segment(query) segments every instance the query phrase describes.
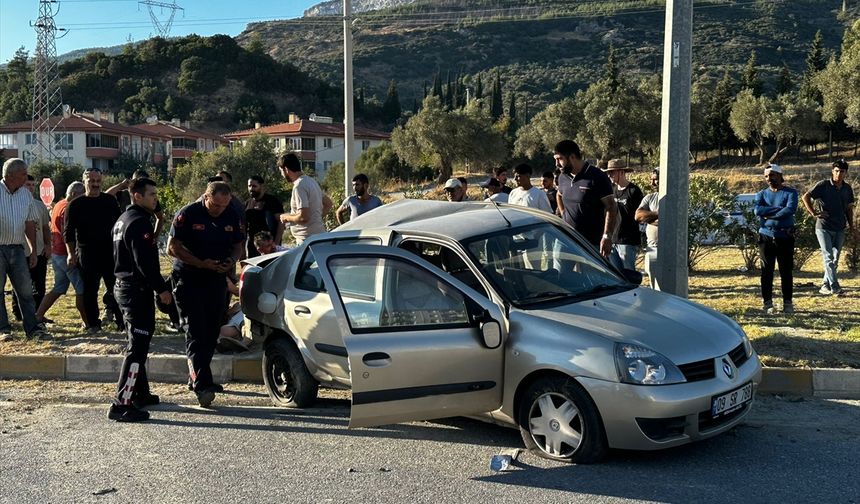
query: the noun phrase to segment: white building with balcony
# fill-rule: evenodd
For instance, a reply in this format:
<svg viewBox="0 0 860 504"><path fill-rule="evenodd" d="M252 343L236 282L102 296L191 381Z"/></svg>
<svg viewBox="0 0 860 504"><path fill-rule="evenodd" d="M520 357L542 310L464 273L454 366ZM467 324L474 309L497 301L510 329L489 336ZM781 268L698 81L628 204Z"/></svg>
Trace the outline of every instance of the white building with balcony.
<svg viewBox="0 0 860 504"><path fill-rule="evenodd" d="M345 156L344 141L344 124L333 123L332 118L313 114L306 120L300 119L294 114L290 114L289 121L268 126L257 124L255 128L222 135L231 142L243 142L253 135L260 133L268 135L273 140L275 152L294 151L301 159L305 169L311 168L316 172L318 180L324 178L326 172L333 164L344 161ZM356 126L354 134L353 152L356 160L365 151L390 139L389 133Z"/></svg>

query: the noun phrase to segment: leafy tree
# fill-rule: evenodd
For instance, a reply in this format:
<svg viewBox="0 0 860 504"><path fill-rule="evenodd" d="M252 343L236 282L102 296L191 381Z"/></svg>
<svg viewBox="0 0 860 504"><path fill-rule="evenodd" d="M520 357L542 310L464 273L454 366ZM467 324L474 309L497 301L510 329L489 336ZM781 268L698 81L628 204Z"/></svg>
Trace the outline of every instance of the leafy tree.
<svg viewBox="0 0 860 504"><path fill-rule="evenodd" d="M753 142L759 151L759 164L763 164L765 160L765 149L767 138L765 127L771 102L767 97L756 97L752 89L744 88L737 96L732 106L729 121L735 134L740 140Z"/></svg>
<svg viewBox="0 0 860 504"><path fill-rule="evenodd" d="M196 153L188 162L178 167L174 176L174 186L183 201L194 201L204 192L207 178L220 170L227 170L233 175L234 183L233 189L239 194L245 194L244 186L249 176L257 174L266 178L269 191L285 200L286 186L275 169L276 161L272 141L265 135L261 133L251 136L244 144L238 143L229 148L222 146L213 152Z"/></svg>
<svg viewBox="0 0 860 504"><path fill-rule="evenodd" d="M464 110L446 110L439 97L431 96L426 98L420 111L403 126L396 128L392 134L392 145L399 158L414 166L431 165L437 170L437 180L441 183L451 176L455 163L466 163L477 166L493 166L508 157L504 139L500 133L492 128L492 121L488 113L481 108L477 102L470 103Z"/></svg>
<svg viewBox="0 0 860 504"><path fill-rule="evenodd" d="M382 110L384 117L387 122L393 122L400 118L402 110L397 90L395 81L391 79L385 100L382 106Z"/></svg>
<svg viewBox="0 0 860 504"><path fill-rule="evenodd" d="M243 94L238 99L234 113L233 120L236 123L245 128L253 127L257 121L263 124L269 123L276 108L274 104L271 100L247 94Z"/></svg>
<svg viewBox="0 0 860 504"><path fill-rule="evenodd" d="M32 80L31 69L28 63L28 52L21 46L9 62L4 70L0 69L0 125L30 119L32 111Z"/></svg>
<svg viewBox="0 0 860 504"><path fill-rule="evenodd" d="M551 104L534 116L530 122L518 130L514 147L514 155L534 158L550 151L556 143L566 139L572 139L576 137L582 124L582 109L580 100L572 98L567 98L559 102Z"/></svg>
<svg viewBox="0 0 860 504"><path fill-rule="evenodd" d="M178 79L178 86L180 91L186 94L194 95L210 93L221 87L224 81L223 72L219 72L215 65L201 57L195 56L184 59L180 66L180 71Z"/></svg>
<svg viewBox="0 0 860 504"><path fill-rule="evenodd" d="M816 140L822 140L824 136L824 127L819 113L817 104L811 99L791 94L782 94L775 100L767 100L768 107L766 119L763 129L763 134L773 139L776 143L774 151L769 161L774 163L789 148L799 146L803 141Z"/></svg>
<svg viewBox="0 0 860 504"><path fill-rule="evenodd" d="M742 74L741 83L741 90L748 89L752 91L753 96L757 97L762 94L763 84L758 74L756 53L754 49L750 55Z"/></svg>
<svg viewBox="0 0 860 504"><path fill-rule="evenodd" d="M846 32L843 39L842 52L838 59L833 58L822 71L818 72L813 78L814 85L822 94L822 119L831 124L843 118L845 124L855 130L860 130L860 95L855 90L860 89L860 20L856 20Z"/></svg>
<svg viewBox="0 0 860 504"><path fill-rule="evenodd" d="M608 77L593 84L583 93L576 95L583 104L583 116L589 118L577 134L577 140L583 150L593 154L600 159L607 159L632 151L637 142L638 124L641 106L636 89L625 85L616 91L612 91L613 82Z"/></svg>

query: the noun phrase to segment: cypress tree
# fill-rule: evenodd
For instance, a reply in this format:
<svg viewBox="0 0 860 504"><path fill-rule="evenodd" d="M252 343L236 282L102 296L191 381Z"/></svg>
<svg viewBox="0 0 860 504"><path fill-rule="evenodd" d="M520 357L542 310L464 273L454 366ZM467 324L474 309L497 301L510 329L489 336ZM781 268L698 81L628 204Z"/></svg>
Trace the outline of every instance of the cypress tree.
<svg viewBox="0 0 860 504"><path fill-rule="evenodd" d="M823 45L823 37L820 30L816 32L809 51L806 57L806 69L801 79L800 93L804 97L815 100L818 104L823 104L823 99L821 94L814 84L814 78L816 74L825 68L826 63Z"/></svg>
<svg viewBox="0 0 860 504"><path fill-rule="evenodd" d="M509 96L508 116L509 118L508 128L508 132L509 136L513 138L516 132L519 127L519 124L517 116L516 99L515 93L511 92Z"/></svg>
<svg viewBox="0 0 860 504"><path fill-rule="evenodd" d="M393 122L400 118L402 110L396 86L396 82L392 79L390 82L386 97L382 107L382 111L386 121Z"/></svg>
<svg viewBox="0 0 860 504"><path fill-rule="evenodd" d="M761 96L763 87L763 84L758 75L756 53L754 49L751 53L743 72L741 82L741 90L750 89L755 97Z"/></svg>
<svg viewBox="0 0 860 504"><path fill-rule="evenodd" d="M478 74L475 86L475 99L482 99L483 97L483 88L482 79L480 74Z"/></svg>
<svg viewBox="0 0 860 504"><path fill-rule="evenodd" d="M434 78L432 95L440 98L441 100L443 97L442 87L441 80L441 72L438 68Z"/></svg>
<svg viewBox="0 0 860 504"><path fill-rule="evenodd" d="M491 98L491 106L490 113L495 121L503 115L502 91L499 72L497 69L493 86Z"/></svg>
<svg viewBox="0 0 860 504"><path fill-rule="evenodd" d="M616 92L620 85L620 71L618 66L616 50L612 44L610 44L607 57L607 60L604 66L603 70L605 78L609 79L611 92Z"/></svg>
<svg viewBox="0 0 860 504"><path fill-rule="evenodd" d="M784 61L778 77L776 91L777 96L790 93L794 87L793 77L790 69Z"/></svg>

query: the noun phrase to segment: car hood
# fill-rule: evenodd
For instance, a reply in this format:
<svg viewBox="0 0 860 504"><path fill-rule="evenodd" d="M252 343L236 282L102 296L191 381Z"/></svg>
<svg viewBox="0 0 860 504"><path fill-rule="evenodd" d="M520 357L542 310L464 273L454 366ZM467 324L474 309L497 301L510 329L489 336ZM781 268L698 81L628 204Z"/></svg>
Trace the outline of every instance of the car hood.
<svg viewBox="0 0 860 504"><path fill-rule="evenodd" d="M604 297L541 310L528 310L523 313L570 327L572 331L584 332L618 342L641 344L664 355L677 364L693 362L726 354L742 342L743 333L738 324L727 317L711 309L676 296L645 288L637 288L632 290Z"/></svg>

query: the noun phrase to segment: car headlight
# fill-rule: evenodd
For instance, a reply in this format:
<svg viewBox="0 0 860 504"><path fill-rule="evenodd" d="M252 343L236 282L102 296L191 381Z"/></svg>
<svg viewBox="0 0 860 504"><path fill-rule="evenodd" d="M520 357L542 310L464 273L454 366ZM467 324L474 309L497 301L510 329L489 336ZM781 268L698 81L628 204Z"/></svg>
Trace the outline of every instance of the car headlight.
<svg viewBox="0 0 860 504"><path fill-rule="evenodd" d="M621 382L642 385L661 385L682 383L686 380L679 368L666 357L654 351L640 345L616 343L615 348L615 357L617 370Z"/></svg>
<svg viewBox="0 0 860 504"><path fill-rule="evenodd" d="M746 334L741 330L743 344L746 357L748 358L752 357L753 349L751 342Z"/></svg>

